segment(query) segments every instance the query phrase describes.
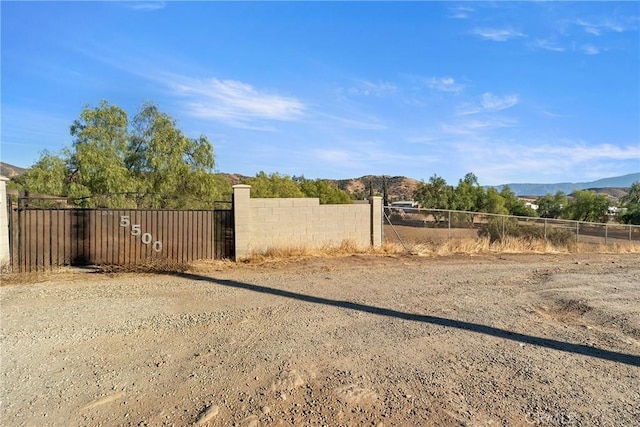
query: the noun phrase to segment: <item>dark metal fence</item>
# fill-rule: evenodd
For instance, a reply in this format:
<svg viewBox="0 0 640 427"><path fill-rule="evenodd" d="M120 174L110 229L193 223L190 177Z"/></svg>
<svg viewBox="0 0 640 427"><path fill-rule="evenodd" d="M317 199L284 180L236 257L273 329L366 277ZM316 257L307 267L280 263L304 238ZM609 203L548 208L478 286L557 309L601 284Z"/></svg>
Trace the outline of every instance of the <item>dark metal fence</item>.
<svg viewBox="0 0 640 427"><path fill-rule="evenodd" d="M57 208L45 209L19 207L11 210L9 221L12 269L19 272L43 271L62 266L97 265L130 265L150 263L161 261L183 263L203 259L233 258L233 211L229 209L203 210L157 210Z"/></svg>
<svg viewBox="0 0 640 427"><path fill-rule="evenodd" d="M229 209L218 209L214 211L214 238L215 240L214 251L214 259L235 259L234 219L233 210Z"/></svg>

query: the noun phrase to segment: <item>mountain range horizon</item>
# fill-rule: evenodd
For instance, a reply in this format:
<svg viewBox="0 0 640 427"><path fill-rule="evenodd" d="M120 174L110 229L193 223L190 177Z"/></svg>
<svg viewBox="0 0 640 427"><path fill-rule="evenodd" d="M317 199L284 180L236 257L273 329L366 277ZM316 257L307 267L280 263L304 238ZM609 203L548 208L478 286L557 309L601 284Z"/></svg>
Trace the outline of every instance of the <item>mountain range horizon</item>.
<svg viewBox="0 0 640 427"><path fill-rule="evenodd" d="M569 194L575 191L589 189L595 190L600 189L628 189L634 183L640 180L640 172L617 176L602 178L594 181L582 182L536 183L507 183L495 186L483 186L487 188L493 187L499 191L507 185L518 197L536 197L548 194L554 194L559 191ZM383 176L386 176L390 194L392 194L397 198L412 198L413 191L422 181L414 178L403 176L373 175L365 175L361 177L342 179L325 179L334 183L340 188L351 194L368 193L369 186L373 184L374 192L381 193L383 186ZM0 161L0 175L8 178L12 178L25 172L29 168L23 168ZM240 174L222 173L233 184L239 183L241 179L251 177ZM618 198L613 193L609 195Z"/></svg>

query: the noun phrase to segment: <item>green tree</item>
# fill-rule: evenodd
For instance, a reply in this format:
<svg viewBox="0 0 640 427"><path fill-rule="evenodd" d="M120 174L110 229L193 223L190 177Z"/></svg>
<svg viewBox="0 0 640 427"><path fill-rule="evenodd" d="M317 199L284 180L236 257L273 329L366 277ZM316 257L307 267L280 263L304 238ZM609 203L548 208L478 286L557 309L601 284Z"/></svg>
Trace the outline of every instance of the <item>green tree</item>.
<svg viewBox="0 0 640 427"><path fill-rule="evenodd" d="M500 192L500 196L504 199L504 205L507 210L509 215L534 217L537 216L537 212L533 209L525 204L525 202L516 196L516 195L508 186L504 186Z"/></svg>
<svg viewBox="0 0 640 427"><path fill-rule="evenodd" d="M460 180L457 187L453 191L453 199L452 208L460 211L479 212L481 209L483 196L484 197L485 190L479 185L477 177L472 173L467 173L464 178Z"/></svg>
<svg viewBox="0 0 640 427"><path fill-rule="evenodd" d="M557 191L555 195L547 194L537 199L536 203L538 206L538 213L540 217L545 218L551 218L556 219L561 217L563 210L567 205L567 197L565 193L561 191Z"/></svg>
<svg viewBox="0 0 640 427"><path fill-rule="evenodd" d="M563 212L563 216L567 219L580 221L597 222L606 222L609 205L609 197L603 194L598 194L594 191L590 190L579 190L573 193L573 199L569 200L567 205Z"/></svg>
<svg viewBox="0 0 640 427"><path fill-rule="evenodd" d="M136 184L131 173L125 165L125 159L127 155L128 131L128 118L126 112L117 106L111 105L106 101L101 101L98 107L92 109L87 107L81 112L80 116L71 126L70 131L74 138L71 150L68 154L69 182L67 196L74 198L87 197L80 202L85 206L122 207L128 205L126 196L122 193L136 191ZM87 196L100 196L94 199Z"/></svg>
<svg viewBox="0 0 640 427"><path fill-rule="evenodd" d="M351 198L347 193L328 181L323 179L309 180L303 177L298 179L301 191L305 197L319 198L320 204L351 204Z"/></svg>
<svg viewBox="0 0 640 427"><path fill-rule="evenodd" d="M300 198L305 196L300 188L299 184L287 175L281 175L278 173L266 174L263 170L254 177L244 179L242 183L251 185L251 196L257 198Z"/></svg>
<svg viewBox="0 0 640 427"><path fill-rule="evenodd" d="M196 139L188 138L177 128L175 120L150 103L146 102L130 124L126 111L103 100L96 108L85 107L70 129L73 140L71 148L65 148L58 157L45 152L26 174L24 188L29 191L68 197L75 200L76 204L86 207L139 208L195 208L212 206L214 201L224 197L230 197L231 189L227 181L211 172L215 165L212 144L203 136Z"/></svg>
<svg viewBox="0 0 640 427"><path fill-rule="evenodd" d="M40 156L39 160L21 176L20 180L24 188L33 193L60 196L66 196L66 190L67 168L64 160L61 156L56 156L45 150Z"/></svg>
<svg viewBox="0 0 640 427"><path fill-rule="evenodd" d="M143 195L144 205L151 208L178 208L186 205L197 206L206 205L212 201L221 198L225 191L224 184L212 173L215 165L213 147L206 137L188 138L177 128L176 121L165 113L160 112L156 105L146 102L140 111L134 118L130 135L126 160L126 166L133 173L138 184L138 191Z"/></svg>
<svg viewBox="0 0 640 427"><path fill-rule="evenodd" d="M414 200L420 203L421 207L431 209L450 209L453 195L453 188L447 184L445 179L437 175L433 175L426 184L423 182L419 183L414 193Z"/></svg>
<svg viewBox="0 0 640 427"><path fill-rule="evenodd" d="M499 214L508 214L509 212L505 204L505 200L503 196L494 188L492 187L487 190L480 193L480 201L478 205L478 211L481 212Z"/></svg>
<svg viewBox="0 0 640 427"><path fill-rule="evenodd" d="M640 225L640 181L633 183L628 194L620 198L620 206L623 210L618 218L622 223Z"/></svg>

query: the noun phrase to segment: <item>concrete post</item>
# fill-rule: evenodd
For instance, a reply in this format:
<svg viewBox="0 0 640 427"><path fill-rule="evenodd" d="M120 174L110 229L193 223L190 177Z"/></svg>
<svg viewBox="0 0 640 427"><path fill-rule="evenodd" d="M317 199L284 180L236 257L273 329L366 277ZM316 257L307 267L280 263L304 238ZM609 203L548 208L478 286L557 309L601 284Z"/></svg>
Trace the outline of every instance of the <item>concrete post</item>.
<svg viewBox="0 0 640 427"><path fill-rule="evenodd" d="M378 196L370 196L369 200L371 211L371 243L372 247L379 247L382 245L383 221L382 222L383 214L382 197Z"/></svg>
<svg viewBox="0 0 640 427"><path fill-rule="evenodd" d="M10 263L9 233L8 212L6 188L6 182L10 180L4 176L0 176L0 271L4 271Z"/></svg>
<svg viewBox="0 0 640 427"><path fill-rule="evenodd" d="M249 256L250 247L251 231L250 193L251 185L238 184L233 186L233 208L234 222L235 244L235 260L238 261Z"/></svg>

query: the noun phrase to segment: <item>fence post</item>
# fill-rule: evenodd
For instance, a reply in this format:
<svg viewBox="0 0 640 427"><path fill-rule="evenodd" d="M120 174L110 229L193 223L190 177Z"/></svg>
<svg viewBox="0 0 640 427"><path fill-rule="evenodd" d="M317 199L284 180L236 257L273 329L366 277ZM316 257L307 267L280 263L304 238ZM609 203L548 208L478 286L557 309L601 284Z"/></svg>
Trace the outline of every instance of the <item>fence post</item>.
<svg viewBox="0 0 640 427"><path fill-rule="evenodd" d="M579 243L579 221L576 221L576 243Z"/></svg>
<svg viewBox="0 0 640 427"><path fill-rule="evenodd" d="M382 217L382 197L378 196L369 197L370 209L370 242L372 247L380 247L382 244L382 228L383 224Z"/></svg>
<svg viewBox="0 0 640 427"><path fill-rule="evenodd" d="M605 223L605 247L608 243L608 224Z"/></svg>
<svg viewBox="0 0 640 427"><path fill-rule="evenodd" d="M502 216L502 234L501 238L503 242L505 238L505 218L506 217Z"/></svg>
<svg viewBox="0 0 640 427"><path fill-rule="evenodd" d="M233 185L233 208L234 224L235 246L235 261L245 258L249 255L251 235L251 220L250 197L250 192L251 186L243 184Z"/></svg>
<svg viewBox="0 0 640 427"><path fill-rule="evenodd" d="M547 218L545 218L544 221L544 239L546 243L547 241Z"/></svg>
<svg viewBox="0 0 640 427"><path fill-rule="evenodd" d="M8 202L6 191L6 183L9 179L3 176L0 176L0 269L3 269L10 264L9 228L8 218L10 206Z"/></svg>
<svg viewBox="0 0 640 427"><path fill-rule="evenodd" d="M448 234L447 240L451 240L451 211L448 211L448 231L447 236Z"/></svg>

